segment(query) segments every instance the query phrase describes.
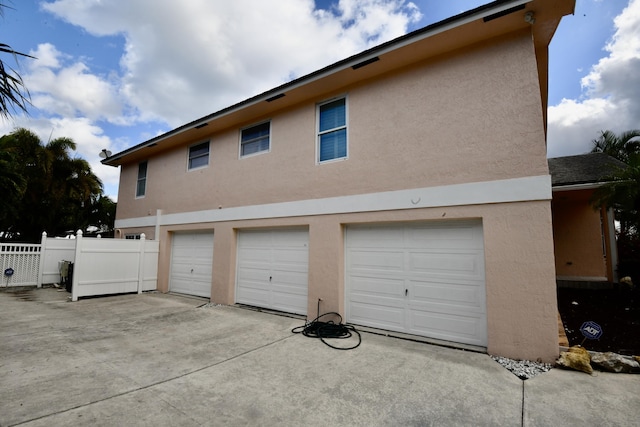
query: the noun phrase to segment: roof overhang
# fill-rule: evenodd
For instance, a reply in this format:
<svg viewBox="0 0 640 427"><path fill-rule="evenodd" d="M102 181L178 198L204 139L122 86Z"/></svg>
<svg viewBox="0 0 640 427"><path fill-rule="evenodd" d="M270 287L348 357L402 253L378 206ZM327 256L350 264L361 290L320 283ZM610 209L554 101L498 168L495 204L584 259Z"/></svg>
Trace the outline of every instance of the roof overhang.
<svg viewBox="0 0 640 427"><path fill-rule="evenodd" d="M348 86L431 58L505 34L526 29L530 29L536 48L536 55L544 55L538 60L543 102L546 107L547 47L562 17L573 13L576 0L498 0L415 31L350 57L224 109L186 124L107 158L101 162L107 165L116 166L145 159L169 148L208 138L214 133L268 117L277 111L291 107L308 100L321 98ZM531 11L536 22L532 24L524 16Z"/></svg>
<svg viewBox="0 0 640 427"><path fill-rule="evenodd" d="M552 193L561 192L573 191L588 190L592 190L601 187L607 183L604 182L599 182L595 183L586 183L566 185L552 187Z"/></svg>

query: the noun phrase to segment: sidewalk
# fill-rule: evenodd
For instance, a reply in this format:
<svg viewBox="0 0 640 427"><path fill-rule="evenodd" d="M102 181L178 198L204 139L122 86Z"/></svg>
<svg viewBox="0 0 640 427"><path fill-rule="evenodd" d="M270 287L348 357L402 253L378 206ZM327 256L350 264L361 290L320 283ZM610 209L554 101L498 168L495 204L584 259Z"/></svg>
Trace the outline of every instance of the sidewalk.
<svg viewBox="0 0 640 427"><path fill-rule="evenodd" d="M203 300L160 294L126 295L67 302L68 293L41 288L20 293L0 291L0 426L74 426L151 425L155 426L264 425L396 426L400 425L549 426L576 425L584 426L637 425L640 414L640 376L600 373L594 376L556 369L523 382L486 355L365 333L360 348L348 351L333 350L314 339L291 333L291 328L303 324L303 320L225 306L201 307Z"/></svg>

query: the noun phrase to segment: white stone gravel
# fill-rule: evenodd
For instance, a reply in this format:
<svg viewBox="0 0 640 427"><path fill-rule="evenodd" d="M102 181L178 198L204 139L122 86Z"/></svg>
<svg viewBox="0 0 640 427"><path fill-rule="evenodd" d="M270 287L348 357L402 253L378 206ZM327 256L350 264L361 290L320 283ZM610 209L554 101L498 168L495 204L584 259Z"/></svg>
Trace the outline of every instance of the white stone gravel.
<svg viewBox="0 0 640 427"><path fill-rule="evenodd" d="M516 360L498 356L491 356L492 359L521 379L524 380L531 378L541 373L549 371L552 367L552 365L547 363L542 363L525 360Z"/></svg>

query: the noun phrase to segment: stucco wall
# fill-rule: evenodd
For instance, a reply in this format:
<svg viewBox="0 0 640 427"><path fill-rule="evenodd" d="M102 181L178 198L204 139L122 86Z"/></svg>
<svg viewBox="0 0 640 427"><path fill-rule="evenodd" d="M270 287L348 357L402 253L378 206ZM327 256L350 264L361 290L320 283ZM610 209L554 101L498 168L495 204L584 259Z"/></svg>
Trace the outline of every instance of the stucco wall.
<svg viewBox="0 0 640 427"><path fill-rule="evenodd" d="M148 159L147 189L145 198L134 199L138 164L122 165L117 219L148 216L159 209L169 213L366 193L547 174L543 119L534 53L530 34L526 32L511 35L402 70L381 80L367 81L329 93L323 99L314 99L271 117L262 117L211 136L210 166L203 169L187 172L187 145ZM316 165L316 103L339 94L348 98L349 159ZM271 152L239 160L239 129L243 126L271 118Z"/></svg>
<svg viewBox="0 0 640 427"><path fill-rule="evenodd" d="M589 202L592 190L580 191L555 193L553 199L553 230L554 236L556 272L559 277L565 278L603 280L607 279L607 266L603 251L601 212L592 208Z"/></svg>
<svg viewBox="0 0 640 427"><path fill-rule="evenodd" d="M210 167L187 172L187 145L149 159L146 197L134 199L137 164L122 166L117 220L137 219L151 226L156 209L162 209L164 215L197 211L234 212L250 210L252 214L233 221L225 219L203 222L175 214L160 227L159 290L169 290L171 236L174 231L206 229L214 231L212 301L225 304L235 304L236 235L239 229L301 226L309 229L308 313L315 314L318 297L323 299L322 311L345 311L344 233L347 224L460 219L482 219L484 234L488 338L488 353L517 358L551 361L557 356L557 312L550 202L525 188L520 191L518 178L548 176L541 99L531 33L526 31L497 39L416 65L378 79L337 90L270 117L260 117L211 136ZM265 204L313 200L393 191L419 188L426 197L406 197L407 208L359 209L353 198L346 201L348 209L327 213L255 217ZM339 94L348 96L349 159L316 165L316 103ZM240 127L271 118L271 152L238 159ZM504 203L501 188L494 197L485 184L499 180L523 195ZM477 201L478 192L465 183L483 183L482 203ZM457 193L457 202L447 205L451 192ZM437 188L436 193L422 191L426 188Z"/></svg>
<svg viewBox="0 0 640 427"><path fill-rule="evenodd" d="M484 235L488 334L488 352L514 358L551 361L557 357L558 348L557 333L557 312L550 202L533 202L376 212L246 221L222 222L211 224L192 224L188 226L163 226L161 233L161 249L159 289L167 292L170 261L170 240L172 231L205 229L214 230L214 251L212 301L225 304L235 304L236 232L245 228L260 228L301 226L309 228L309 276L308 312L312 318L316 314L318 298L322 298L322 311L337 311L344 314L345 306L344 249L344 231L346 225L360 223L384 223L400 221L445 221L455 219L481 218Z"/></svg>

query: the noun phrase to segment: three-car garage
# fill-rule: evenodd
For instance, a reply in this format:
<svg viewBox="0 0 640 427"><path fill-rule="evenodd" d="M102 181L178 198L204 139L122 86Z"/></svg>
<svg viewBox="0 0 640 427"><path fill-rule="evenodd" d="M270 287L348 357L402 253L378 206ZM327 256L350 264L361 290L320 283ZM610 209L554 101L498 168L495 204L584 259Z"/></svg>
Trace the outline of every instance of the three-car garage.
<svg viewBox="0 0 640 427"><path fill-rule="evenodd" d="M450 221L344 225L344 309L348 323L442 340L485 347L487 343L487 329L483 234L482 223L478 221ZM309 303L309 228L296 228L243 229L236 232L235 303L306 316ZM172 262L170 280L170 291L206 297L211 296L214 232L193 232L189 233L174 233L172 245Z"/></svg>

